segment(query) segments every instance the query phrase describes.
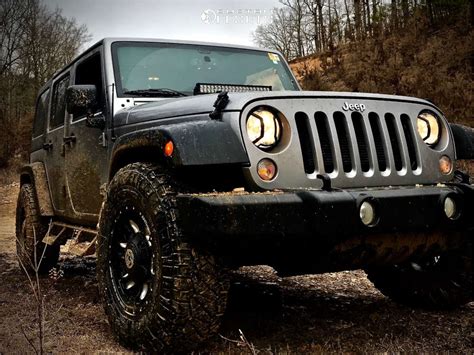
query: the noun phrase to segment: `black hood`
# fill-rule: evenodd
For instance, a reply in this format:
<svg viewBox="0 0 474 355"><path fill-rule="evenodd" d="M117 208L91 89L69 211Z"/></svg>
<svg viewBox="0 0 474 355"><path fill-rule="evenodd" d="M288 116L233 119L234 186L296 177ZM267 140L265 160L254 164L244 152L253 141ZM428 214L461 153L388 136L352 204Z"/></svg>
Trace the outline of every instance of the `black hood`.
<svg viewBox="0 0 474 355"><path fill-rule="evenodd" d="M116 126L131 124L153 120L201 114L208 114L214 110L213 106L217 98L217 94L202 95L174 98L159 99L159 101L147 102L135 98L135 106L124 109L116 114L114 121ZM421 103L433 106L429 102L411 97L387 95L359 93L337 92L301 91L277 91L273 92L261 92L229 93L229 102L224 111L241 111L248 103L259 99L276 98L306 98L310 97L319 98L359 98L381 100L392 100Z"/></svg>

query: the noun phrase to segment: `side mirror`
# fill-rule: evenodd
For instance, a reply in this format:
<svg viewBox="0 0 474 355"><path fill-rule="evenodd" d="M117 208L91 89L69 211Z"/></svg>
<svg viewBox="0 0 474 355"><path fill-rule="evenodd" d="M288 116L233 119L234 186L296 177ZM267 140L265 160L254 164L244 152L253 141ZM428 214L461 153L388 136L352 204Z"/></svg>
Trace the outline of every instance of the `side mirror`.
<svg viewBox="0 0 474 355"><path fill-rule="evenodd" d="M98 107L98 98L97 89L95 85L73 85L68 87L66 91L66 104L68 113L77 116L85 115L93 113Z"/></svg>

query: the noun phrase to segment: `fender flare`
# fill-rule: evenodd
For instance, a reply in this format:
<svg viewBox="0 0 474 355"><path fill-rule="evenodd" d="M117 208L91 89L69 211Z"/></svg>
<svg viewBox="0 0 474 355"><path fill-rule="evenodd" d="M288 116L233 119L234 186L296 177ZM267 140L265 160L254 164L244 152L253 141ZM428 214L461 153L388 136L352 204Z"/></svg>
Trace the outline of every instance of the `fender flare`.
<svg viewBox="0 0 474 355"><path fill-rule="evenodd" d="M199 166L223 164L248 164L249 160L240 136L236 134L229 123L215 120L196 120L149 128L124 134L117 139L112 150L109 169L109 179L111 179L117 170L126 164L133 162L133 156L137 159L152 159L170 167L189 166ZM174 151L172 157L165 157L163 151L164 145L171 140L174 145Z"/></svg>
<svg viewBox="0 0 474 355"><path fill-rule="evenodd" d="M50 217L54 216L54 211L51 198L48 179L47 178L46 171L43 162L37 162L22 166L20 172L20 186L26 183L30 183L34 186L37 200L39 208L40 215L44 217Z"/></svg>
<svg viewBox="0 0 474 355"><path fill-rule="evenodd" d="M454 139L456 151L456 159L474 159L474 129L469 127L457 124L450 124L450 125Z"/></svg>

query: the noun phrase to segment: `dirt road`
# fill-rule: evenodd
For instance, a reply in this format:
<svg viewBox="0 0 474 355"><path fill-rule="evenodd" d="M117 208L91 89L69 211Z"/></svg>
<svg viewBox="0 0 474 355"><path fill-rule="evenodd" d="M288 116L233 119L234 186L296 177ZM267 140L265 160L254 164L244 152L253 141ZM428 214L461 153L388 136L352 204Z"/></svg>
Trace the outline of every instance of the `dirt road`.
<svg viewBox="0 0 474 355"><path fill-rule="evenodd" d="M234 287L220 336L214 338L200 350L206 353L221 352L225 353L248 352L248 347L238 342L240 329L257 350L264 353L341 352L380 352L391 351L427 352L452 351L458 353L473 353L474 330L474 302L454 312L430 312L410 309L393 303L376 291L361 271L280 279L268 267L244 268L240 273L241 283ZM56 281L50 278L41 279L46 296L46 323L45 350L55 352L101 352L126 351L113 338L98 298L96 279L94 273L95 262L93 258L84 260L63 256L59 265L65 276ZM14 256L14 212L18 185L9 185L0 188L0 353L33 351L26 338L34 338L35 305L26 279L20 272Z"/></svg>

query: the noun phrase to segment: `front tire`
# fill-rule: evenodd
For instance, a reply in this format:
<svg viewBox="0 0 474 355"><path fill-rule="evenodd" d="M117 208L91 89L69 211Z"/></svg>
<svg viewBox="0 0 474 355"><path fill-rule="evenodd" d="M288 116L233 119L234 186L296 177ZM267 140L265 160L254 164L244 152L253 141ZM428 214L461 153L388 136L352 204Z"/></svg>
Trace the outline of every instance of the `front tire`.
<svg viewBox="0 0 474 355"><path fill-rule="evenodd" d="M393 266L367 271L368 278L382 293L397 302L405 305L430 309L451 309L465 304L473 300L472 244L472 242L468 241L464 246L457 249L445 252L438 256L422 261Z"/></svg>
<svg viewBox="0 0 474 355"><path fill-rule="evenodd" d="M40 216L34 186L30 184L23 184L20 189L17 205L16 214L16 242L17 256L19 261L20 267L28 272L33 272L37 269L40 274L46 273L57 264L59 257L60 249L59 245L48 246L42 240L48 230L48 222L44 217Z"/></svg>
<svg viewBox="0 0 474 355"><path fill-rule="evenodd" d="M160 172L153 164L135 163L122 168L111 181L100 217L97 262L99 288L109 322L120 342L126 346L143 348L154 351L180 351L192 349L217 332L226 305L228 284L216 264L213 257L192 247L181 233L178 224L178 212L175 206L176 191L169 176Z"/></svg>

